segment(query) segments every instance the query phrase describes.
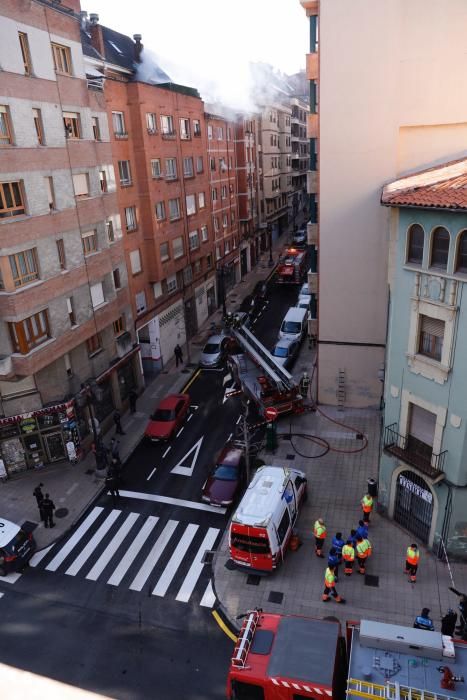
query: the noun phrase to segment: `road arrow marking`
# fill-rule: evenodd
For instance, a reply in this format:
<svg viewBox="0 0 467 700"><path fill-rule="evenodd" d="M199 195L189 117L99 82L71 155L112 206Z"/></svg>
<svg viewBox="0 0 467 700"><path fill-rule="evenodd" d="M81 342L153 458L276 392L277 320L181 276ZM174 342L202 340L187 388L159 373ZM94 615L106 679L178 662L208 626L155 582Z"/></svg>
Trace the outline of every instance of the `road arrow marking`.
<svg viewBox="0 0 467 700"><path fill-rule="evenodd" d="M187 476L192 476L193 472L199 452L204 437L203 435L183 457L180 461L171 471L171 473ZM191 466L183 465L187 457L192 454L194 453L193 457L191 461Z"/></svg>
<svg viewBox="0 0 467 700"><path fill-rule="evenodd" d="M225 386L230 380L231 382L232 377L231 373L230 372L224 376L223 381L223 386Z"/></svg>

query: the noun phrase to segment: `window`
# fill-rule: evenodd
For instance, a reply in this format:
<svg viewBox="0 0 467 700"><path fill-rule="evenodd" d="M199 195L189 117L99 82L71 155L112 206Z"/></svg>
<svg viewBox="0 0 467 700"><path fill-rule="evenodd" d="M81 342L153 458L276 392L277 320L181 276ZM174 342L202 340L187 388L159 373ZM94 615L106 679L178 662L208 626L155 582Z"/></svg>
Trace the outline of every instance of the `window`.
<svg viewBox="0 0 467 700"><path fill-rule="evenodd" d="M99 174L100 188L102 193L107 193L108 191L108 185L106 172L104 170L100 171L99 170Z"/></svg>
<svg viewBox="0 0 467 700"><path fill-rule="evenodd" d="M201 238L202 242L207 242L208 240L208 229L205 225L201 227Z"/></svg>
<svg viewBox="0 0 467 700"><path fill-rule="evenodd" d="M217 233L219 230L219 221L217 216L215 216L214 219L214 229Z"/></svg>
<svg viewBox="0 0 467 700"><path fill-rule="evenodd" d="M165 203L162 201L158 202L157 202L155 207L156 219L157 221L163 220L166 218L165 209Z"/></svg>
<svg viewBox="0 0 467 700"><path fill-rule="evenodd" d="M8 107L5 105L0 105L0 146L11 145L12 143L12 137Z"/></svg>
<svg viewBox="0 0 467 700"><path fill-rule="evenodd" d="M198 231L196 230L189 233L189 246L191 251L198 249L200 246Z"/></svg>
<svg viewBox="0 0 467 700"><path fill-rule="evenodd" d="M131 251L129 255L130 259L130 263L131 269L133 275L139 274L142 270L140 250L138 249Z"/></svg>
<svg viewBox="0 0 467 700"><path fill-rule="evenodd" d="M194 176L193 159L192 157L186 157L183 159L184 175L185 178L192 177Z"/></svg>
<svg viewBox="0 0 467 700"><path fill-rule="evenodd" d="M290 517L288 509L286 508L283 516L279 524L277 531L278 539L281 546L290 526Z"/></svg>
<svg viewBox="0 0 467 700"><path fill-rule="evenodd" d="M22 354L26 354L31 350L46 341L50 336L49 324L47 311L44 310L19 322L9 323L10 334L13 345L14 351Z"/></svg>
<svg viewBox="0 0 467 700"><path fill-rule="evenodd" d="M112 121L114 134L116 138L125 138L129 135L126 132L125 126L124 113L122 112L112 112Z"/></svg>
<svg viewBox="0 0 467 700"><path fill-rule="evenodd" d="M227 170L227 166L224 158L219 158L219 169L221 172L225 172Z"/></svg>
<svg viewBox="0 0 467 700"><path fill-rule="evenodd" d="M101 340L99 334L95 334L86 340L86 344L87 348L88 356L95 354L102 349L101 344Z"/></svg>
<svg viewBox="0 0 467 700"><path fill-rule="evenodd" d="M202 156L198 156L196 160L196 171L198 174L203 172L204 168L203 162L203 158Z"/></svg>
<svg viewBox="0 0 467 700"><path fill-rule="evenodd" d="M66 300L68 316L69 317L70 325L73 327L77 325L76 318L73 305L73 301L72 297L70 297L66 299Z"/></svg>
<svg viewBox="0 0 467 700"><path fill-rule="evenodd" d="M199 274L201 271L201 269L202 261L199 259L194 262L194 271L195 275ZM202 295L200 295L198 301L199 304L202 305Z"/></svg>
<svg viewBox="0 0 467 700"><path fill-rule="evenodd" d="M175 220L180 218L180 200L177 198L173 199L169 199L169 217L171 221Z"/></svg>
<svg viewBox="0 0 467 700"><path fill-rule="evenodd" d="M157 179L161 177L161 163L160 159L151 159L150 164L151 162L151 170L152 178Z"/></svg>
<svg viewBox="0 0 467 700"><path fill-rule="evenodd" d="M225 254L227 255L230 251L230 241L226 241L225 244Z"/></svg>
<svg viewBox="0 0 467 700"><path fill-rule="evenodd" d="M216 245L216 260L219 260L221 257L221 249L220 245Z"/></svg>
<svg viewBox="0 0 467 700"><path fill-rule="evenodd" d="M136 294L135 297L136 309L136 313L139 314L143 313L146 309L147 308L145 292L141 291Z"/></svg>
<svg viewBox="0 0 467 700"><path fill-rule="evenodd" d="M217 130L217 139L219 140L223 140L223 127L217 127L216 132Z"/></svg>
<svg viewBox="0 0 467 700"><path fill-rule="evenodd" d="M74 191L76 198L80 198L85 197L89 195L89 180L88 176L85 172L84 174L76 174L72 175Z"/></svg>
<svg viewBox="0 0 467 700"><path fill-rule="evenodd" d="M228 226L228 217L226 213L224 213L223 216L223 228L227 228Z"/></svg>
<svg viewBox="0 0 467 700"><path fill-rule="evenodd" d="M78 113L70 112L63 112L63 119L65 131L66 138L73 139L77 139L81 138L80 132L79 115Z"/></svg>
<svg viewBox="0 0 467 700"><path fill-rule="evenodd" d="M44 145L44 135L42 119L41 110L37 108L33 108L32 110L35 129L37 140L38 145Z"/></svg>
<svg viewBox="0 0 467 700"><path fill-rule="evenodd" d="M406 448L415 456L426 462L431 463L436 426L436 421L437 415L414 403L409 403L408 407L409 417L409 422Z"/></svg>
<svg viewBox="0 0 467 700"><path fill-rule="evenodd" d="M420 354L430 357L438 361L441 361L443 343L445 327L444 321L426 316L422 314L420 316L420 327L419 346L418 350Z"/></svg>
<svg viewBox="0 0 467 700"><path fill-rule="evenodd" d="M164 262L170 259L169 246L168 242L164 242L160 244L160 256L161 262Z"/></svg>
<svg viewBox="0 0 467 700"><path fill-rule="evenodd" d="M107 237L108 241L111 243L115 241L115 234L113 225L113 221L109 219L105 222Z"/></svg>
<svg viewBox="0 0 467 700"><path fill-rule="evenodd" d="M206 258L206 262L207 268L208 270L212 268L213 263L212 258L212 254L209 254Z"/></svg>
<svg viewBox="0 0 467 700"><path fill-rule="evenodd" d="M166 166L166 179L171 180L176 179L177 177L177 163L175 158L167 158L165 162Z"/></svg>
<svg viewBox="0 0 467 700"><path fill-rule="evenodd" d="M98 141L101 139L100 132L99 120L98 117L92 117L92 127L94 140Z"/></svg>
<svg viewBox="0 0 467 700"><path fill-rule="evenodd" d="M210 157L210 169L211 171L215 171L216 169L216 164L215 159L214 157Z"/></svg>
<svg viewBox="0 0 467 700"><path fill-rule="evenodd" d="M155 113L146 113L146 118L147 132L151 135L156 133L157 131L157 118Z"/></svg>
<svg viewBox="0 0 467 700"><path fill-rule="evenodd" d="M46 189L48 201L49 211L51 212L56 209L55 192L54 193L53 177L49 176L44 178L45 182Z"/></svg>
<svg viewBox="0 0 467 700"><path fill-rule="evenodd" d="M212 188L211 194L212 196L212 201L217 201L218 196L217 192L217 188Z"/></svg>
<svg viewBox="0 0 467 700"><path fill-rule="evenodd" d="M56 240L57 253L61 271L66 269L66 257L65 252L64 241L65 240L61 239Z"/></svg>
<svg viewBox="0 0 467 700"><path fill-rule="evenodd" d="M198 205L199 209L201 209L205 207L205 193L203 192L199 192L198 195Z"/></svg>
<svg viewBox="0 0 467 700"><path fill-rule="evenodd" d="M184 268L183 273L183 279L185 284L190 284L192 280L193 276L192 273L192 269L191 265Z"/></svg>
<svg viewBox="0 0 467 700"><path fill-rule="evenodd" d="M190 139L190 124L189 119L184 118L180 118L180 138L184 140L186 140Z"/></svg>
<svg viewBox="0 0 467 700"><path fill-rule="evenodd" d="M127 232L133 231L137 229L137 213L135 205L134 206L124 208L125 217L125 221L126 227Z"/></svg>
<svg viewBox="0 0 467 700"><path fill-rule="evenodd" d="M431 265L431 267L445 270L447 266L450 238L448 231L443 227L437 227L432 234Z"/></svg>
<svg viewBox="0 0 467 700"><path fill-rule="evenodd" d="M28 250L15 254L9 256L10 266L15 287L20 287L38 279L39 275L37 261L37 256L36 249L33 248Z"/></svg>
<svg viewBox="0 0 467 700"><path fill-rule="evenodd" d="M231 210L231 222L232 226L234 225L236 220L235 211Z"/></svg>
<svg viewBox="0 0 467 700"><path fill-rule="evenodd" d="M25 207L23 199L21 184L18 180L14 182L0 182L0 218L12 217L25 214Z"/></svg>
<svg viewBox="0 0 467 700"><path fill-rule="evenodd" d="M196 119L194 120L193 121L193 133L195 137L200 137L201 135L201 130L200 121Z"/></svg>
<svg viewBox="0 0 467 700"><path fill-rule="evenodd" d="M467 232L463 232L459 238L456 259L455 271L458 272L467 273Z"/></svg>
<svg viewBox="0 0 467 700"><path fill-rule="evenodd" d="M121 288L121 279L120 272L119 268L115 268L113 271L113 276L114 286L116 290Z"/></svg>
<svg viewBox="0 0 467 700"><path fill-rule="evenodd" d="M25 75L32 75L32 65L30 52L29 47L28 37L26 33L22 32L18 32L18 36L20 45L23 62Z"/></svg>
<svg viewBox="0 0 467 700"><path fill-rule="evenodd" d="M194 215L196 212L196 198L194 194L191 194L186 196L186 212L187 216Z"/></svg>
<svg viewBox="0 0 467 700"><path fill-rule="evenodd" d="M211 140L213 137L213 129L212 125L208 125L207 130L208 135L208 139Z"/></svg>
<svg viewBox="0 0 467 700"><path fill-rule="evenodd" d="M51 43L52 53L53 57L54 69L56 72L65 74L70 75L72 74L71 61L71 52L69 47L54 43Z"/></svg>
<svg viewBox="0 0 467 700"><path fill-rule="evenodd" d="M97 283L90 286L90 290L92 305L94 309L102 305L105 301L103 287L102 283Z"/></svg>
<svg viewBox="0 0 467 700"><path fill-rule="evenodd" d="M418 264L422 264L423 259L424 237L424 229L418 224L413 224L409 230L408 236L409 240L408 241L407 262Z"/></svg>
<svg viewBox="0 0 467 700"><path fill-rule="evenodd" d="M174 259L181 258L184 254L183 238L182 237L178 237L173 239L172 245L173 249L173 255Z"/></svg>
<svg viewBox="0 0 467 700"><path fill-rule="evenodd" d="M64 361L67 377L72 377L73 376L73 372L71 362L71 358L69 353L65 353L64 357Z"/></svg>
<svg viewBox="0 0 467 700"><path fill-rule="evenodd" d="M227 198L227 186L225 185L223 185L221 191L221 198L223 199Z"/></svg>
<svg viewBox="0 0 467 700"><path fill-rule="evenodd" d="M121 186L128 186L132 184L130 161L126 160L122 161L118 161L118 164L120 183Z"/></svg>
<svg viewBox="0 0 467 700"><path fill-rule="evenodd" d="M168 293L172 293L177 290L177 281L176 274L172 276L167 278L167 289Z"/></svg>
<svg viewBox="0 0 467 700"><path fill-rule="evenodd" d="M97 232L94 230L82 233L82 240L83 252L85 256L97 251Z"/></svg>
<svg viewBox="0 0 467 700"><path fill-rule="evenodd" d="M173 122L173 117L171 116L161 115L160 119L161 121L161 131L163 136L172 136L175 134Z"/></svg>
<svg viewBox="0 0 467 700"><path fill-rule="evenodd" d="M125 321L124 316L120 316L113 322L113 326L114 334L118 335L124 332L125 330Z"/></svg>

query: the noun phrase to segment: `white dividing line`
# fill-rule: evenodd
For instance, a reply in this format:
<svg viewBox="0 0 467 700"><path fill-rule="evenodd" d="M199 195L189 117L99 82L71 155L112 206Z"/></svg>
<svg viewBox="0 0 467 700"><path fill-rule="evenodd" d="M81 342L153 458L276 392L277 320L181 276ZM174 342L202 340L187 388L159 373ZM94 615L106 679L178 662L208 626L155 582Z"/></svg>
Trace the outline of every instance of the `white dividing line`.
<svg viewBox="0 0 467 700"><path fill-rule="evenodd" d="M158 521L160 519L155 516L149 516L136 537L131 544L123 558L107 582L110 585L118 586L136 557L148 537Z"/></svg>
<svg viewBox="0 0 467 700"><path fill-rule="evenodd" d="M129 588L136 591L141 591L149 576L153 570L175 530L179 521L169 520L166 524L161 534L158 538L152 549Z"/></svg>
<svg viewBox="0 0 467 700"><path fill-rule="evenodd" d="M118 510L112 510L85 547L65 572L66 575L75 576L80 570L92 553L97 547L122 512Z"/></svg>
<svg viewBox="0 0 467 700"><path fill-rule="evenodd" d="M176 600L182 602L188 602L205 565L202 561L205 552L212 549L220 530L216 528L209 528L198 551L193 563L188 572L176 597Z"/></svg>
<svg viewBox="0 0 467 700"><path fill-rule="evenodd" d="M6 576L1 578L1 581L5 583L13 584L20 578L22 574L17 572L13 573L11 573Z"/></svg>
<svg viewBox="0 0 467 700"><path fill-rule="evenodd" d="M136 513L130 513L125 520L109 544L86 577L86 579L96 581L115 553L120 545L129 533L132 527L140 515Z"/></svg>
<svg viewBox="0 0 467 700"><path fill-rule="evenodd" d="M103 511L103 507L94 507L87 517L64 546L44 569L51 571L56 571L57 569L63 562L68 555L75 547L86 532Z"/></svg>
<svg viewBox="0 0 467 700"><path fill-rule="evenodd" d="M236 426L237 425L239 424L242 418L242 417L240 414L236 422Z"/></svg>
<svg viewBox="0 0 467 700"><path fill-rule="evenodd" d="M32 558L30 559L29 564L32 567L36 567L40 562L48 553L52 548L54 545L53 543L46 548L34 554Z"/></svg>
<svg viewBox="0 0 467 700"><path fill-rule="evenodd" d="M191 420L192 419L194 414L190 413L187 419L187 422Z"/></svg>
<svg viewBox="0 0 467 700"><path fill-rule="evenodd" d="M210 512L217 513L222 515L226 513L226 508L220 508L201 503L147 493L121 490L119 492L122 497L127 498L131 498L162 503L179 507L183 507Z"/></svg>
<svg viewBox="0 0 467 700"><path fill-rule="evenodd" d="M178 432L176 435L177 438L182 432L183 432L184 428L183 426Z"/></svg>
<svg viewBox="0 0 467 700"><path fill-rule="evenodd" d="M200 407L197 405L190 405L190 408L196 410Z"/></svg>
<svg viewBox="0 0 467 700"><path fill-rule="evenodd" d="M216 600L216 597L213 590L211 580L210 580L207 587L205 592L200 602L200 606L212 608Z"/></svg>
<svg viewBox="0 0 467 700"><path fill-rule="evenodd" d="M166 458L165 457L169 452L171 450L171 446L169 446L165 451L162 456L162 458Z"/></svg>
<svg viewBox="0 0 467 700"><path fill-rule="evenodd" d="M76 482L66 491L66 495L68 496L70 495L79 487L79 483L77 482Z"/></svg>
<svg viewBox="0 0 467 700"><path fill-rule="evenodd" d="M0 592L0 597L1 599L4 595L3 591L1 594Z"/></svg>
<svg viewBox="0 0 467 700"><path fill-rule="evenodd" d="M157 469L155 466L147 478L147 481L149 481L156 471Z"/></svg>
<svg viewBox="0 0 467 700"><path fill-rule="evenodd" d="M166 594L167 590L175 575L177 570L193 539L200 525L190 523L186 528L175 550L157 584L152 593L152 595L163 596Z"/></svg>
<svg viewBox="0 0 467 700"><path fill-rule="evenodd" d="M230 434L227 439L227 441L228 443L231 439L233 435L233 433L230 433Z"/></svg>

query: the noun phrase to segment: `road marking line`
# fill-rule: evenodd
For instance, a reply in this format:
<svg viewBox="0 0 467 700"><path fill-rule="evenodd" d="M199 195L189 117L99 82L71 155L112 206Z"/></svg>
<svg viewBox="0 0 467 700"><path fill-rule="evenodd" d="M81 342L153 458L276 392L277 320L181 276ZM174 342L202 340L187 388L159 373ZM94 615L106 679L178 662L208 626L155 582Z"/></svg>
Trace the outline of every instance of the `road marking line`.
<svg viewBox="0 0 467 700"><path fill-rule="evenodd" d="M191 420L192 419L194 414L190 413L187 419L187 422Z"/></svg>
<svg viewBox="0 0 467 700"><path fill-rule="evenodd" d="M184 429L184 425L178 432L176 435L177 438L183 431Z"/></svg>
<svg viewBox="0 0 467 700"><path fill-rule="evenodd" d="M147 478L147 481L149 481L155 472L156 472L157 468L155 466Z"/></svg>
<svg viewBox="0 0 467 700"><path fill-rule="evenodd" d="M190 523L186 528L177 546L152 593L152 595L163 596L166 594L167 590L175 575L177 570L185 555L199 527L197 524Z"/></svg>
<svg viewBox="0 0 467 700"><path fill-rule="evenodd" d="M20 578L22 574L17 572L13 572L15 573L11 573L6 576L1 578L1 582L10 583L8 584L13 584Z"/></svg>
<svg viewBox="0 0 467 700"><path fill-rule="evenodd" d="M226 374L223 380L223 386L224 386L232 379L232 375L230 372Z"/></svg>
<svg viewBox="0 0 467 700"><path fill-rule="evenodd" d="M32 567L36 567L40 562L48 553L52 548L54 545L53 543L46 548L34 554L32 558L30 559L29 564Z"/></svg>
<svg viewBox="0 0 467 700"><path fill-rule="evenodd" d="M70 495L79 487L79 483L77 482L76 482L66 491L66 495Z"/></svg>
<svg viewBox="0 0 467 700"><path fill-rule="evenodd" d="M207 550L212 550L213 547L219 533L219 529L210 527L206 534L193 562L193 563L188 572L176 597L176 600L182 602L188 602L191 596L205 565L202 560Z"/></svg>
<svg viewBox="0 0 467 700"><path fill-rule="evenodd" d="M171 446L169 446L165 451L162 456L162 458L166 458L165 457L171 449Z"/></svg>
<svg viewBox="0 0 467 700"><path fill-rule="evenodd" d="M229 629L222 619L217 611L213 611L212 614L217 623L224 633L235 643L237 642L237 638L235 634Z"/></svg>
<svg viewBox="0 0 467 700"><path fill-rule="evenodd" d="M227 439L227 441L228 443L231 439L233 435L233 433L230 433L230 434Z"/></svg>
<svg viewBox="0 0 467 700"><path fill-rule="evenodd" d="M191 385L194 382L201 372L201 369L198 369L195 373L183 388L181 392L182 393L186 393L188 389Z"/></svg>
<svg viewBox="0 0 467 700"><path fill-rule="evenodd" d="M149 516L136 537L131 544L126 553L108 581L106 582L111 585L118 586L128 570L156 524L158 522L159 518L155 516Z"/></svg>
<svg viewBox="0 0 467 700"><path fill-rule="evenodd" d="M200 602L200 606L212 608L215 603L216 599L212 585L211 579L209 580L208 585L202 598Z"/></svg>
<svg viewBox="0 0 467 700"><path fill-rule="evenodd" d="M174 467L171 471L171 473L187 476L192 476L204 436L202 436L189 450L180 460ZM184 464L185 461L193 452L194 454L191 459L191 463L189 467Z"/></svg>
<svg viewBox="0 0 467 700"><path fill-rule="evenodd" d="M149 576L155 567L177 527L179 521L169 520L166 524L162 532L155 543L141 568L131 584L129 588L136 591L141 591Z"/></svg>
<svg viewBox="0 0 467 700"><path fill-rule="evenodd" d="M86 532L103 511L103 507L94 507L80 526L73 535L47 566L44 568L49 571L56 571L58 567L62 564L64 560L77 544Z"/></svg>
<svg viewBox="0 0 467 700"><path fill-rule="evenodd" d="M131 512L127 517L102 554L92 568L86 577L86 579L96 581L101 574L120 545L127 536L135 522L139 518L139 514Z"/></svg>
<svg viewBox="0 0 467 700"><path fill-rule="evenodd" d="M121 510L112 510L84 548L65 572L66 575L75 576L80 570L108 532L121 513Z"/></svg>
<svg viewBox="0 0 467 700"><path fill-rule="evenodd" d="M162 503L179 507L183 507L215 513L223 515L226 513L226 508L220 508L201 503L163 496L148 493L119 490L120 496L126 498L132 498Z"/></svg>
<svg viewBox="0 0 467 700"><path fill-rule="evenodd" d="M4 595L3 591L1 594L0 592L0 597L1 599Z"/></svg>
<svg viewBox="0 0 467 700"><path fill-rule="evenodd" d="M237 418L236 425L238 425L239 424L242 418L242 415L239 415L238 420Z"/></svg>
<svg viewBox="0 0 467 700"><path fill-rule="evenodd" d="M196 410L200 407L197 405L190 405L190 408Z"/></svg>

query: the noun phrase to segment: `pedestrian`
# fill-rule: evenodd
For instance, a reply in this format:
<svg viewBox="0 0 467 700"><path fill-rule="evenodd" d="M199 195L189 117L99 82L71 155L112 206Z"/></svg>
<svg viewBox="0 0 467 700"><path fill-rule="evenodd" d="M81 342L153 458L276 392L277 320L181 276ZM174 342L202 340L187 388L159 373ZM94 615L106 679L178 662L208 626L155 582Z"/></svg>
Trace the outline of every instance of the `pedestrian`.
<svg viewBox="0 0 467 700"><path fill-rule="evenodd" d="M315 547L315 555L321 558L324 558L322 551L325 538L327 534L326 527L323 519L319 517L319 519L315 521L314 527Z"/></svg>
<svg viewBox="0 0 467 700"><path fill-rule="evenodd" d="M414 542L407 548L406 555L405 572L403 573L409 574L409 582L415 583L419 560L420 554L418 547Z"/></svg>
<svg viewBox="0 0 467 700"><path fill-rule="evenodd" d="M356 534L357 536L361 536L363 539L367 538L368 534L368 528L364 521L363 520L359 520L359 525L357 529L356 530Z"/></svg>
<svg viewBox="0 0 467 700"><path fill-rule="evenodd" d="M182 349L178 343L177 343L174 349L174 353L176 361L176 367L180 366L179 365L179 364L183 364L183 353Z"/></svg>
<svg viewBox="0 0 467 700"><path fill-rule="evenodd" d="M324 588L322 599L323 602L327 602L332 596L337 603L345 603L345 599L340 597L335 587L336 577L334 567L328 566L325 573Z"/></svg>
<svg viewBox="0 0 467 700"><path fill-rule="evenodd" d="M372 496L367 492L363 497L361 501L361 505L363 512L363 519L366 524L369 525L370 519L370 515L372 511L373 507L373 500Z"/></svg>
<svg viewBox="0 0 467 700"><path fill-rule="evenodd" d="M457 619L457 613L450 608L447 612L443 617L441 621L441 634L452 637L454 636Z"/></svg>
<svg viewBox="0 0 467 700"><path fill-rule="evenodd" d="M121 421L121 415L119 411L115 410L113 415L113 419L116 427L116 434L122 435L126 434L125 433L122 428Z"/></svg>
<svg viewBox="0 0 467 700"><path fill-rule="evenodd" d="M119 451L119 449L120 441L118 440L114 437L112 437L110 443L110 451L111 457L120 460Z"/></svg>
<svg viewBox="0 0 467 700"><path fill-rule="evenodd" d="M352 529L350 534L349 538L351 541L354 548L356 547L357 541L357 533L355 529Z"/></svg>
<svg viewBox="0 0 467 700"><path fill-rule="evenodd" d="M342 557L342 550L345 544L344 540L342 538L342 533L338 531L332 540L331 546L334 547L341 561Z"/></svg>
<svg viewBox="0 0 467 700"><path fill-rule="evenodd" d="M430 610L427 608L423 608L420 615L416 617L413 626L414 628L426 630L430 631L434 631L434 626L432 621L429 616Z"/></svg>
<svg viewBox="0 0 467 700"><path fill-rule="evenodd" d="M106 478L105 482L106 486L109 491L113 501L113 504L115 507L120 496L116 477L111 471Z"/></svg>
<svg viewBox="0 0 467 700"><path fill-rule="evenodd" d="M42 504L44 500L44 496L42 491L43 483L41 483L33 490L33 495L36 499L36 500L40 515L40 520L44 522L44 515L43 511Z"/></svg>
<svg viewBox="0 0 467 700"><path fill-rule="evenodd" d="M108 451L103 442L99 442L97 446L95 451L96 467L97 470L104 470L108 465Z"/></svg>
<svg viewBox="0 0 467 700"><path fill-rule="evenodd" d="M133 389L131 389L129 393L129 396L130 412L135 414L136 410L137 392Z"/></svg>
<svg viewBox="0 0 467 700"><path fill-rule="evenodd" d="M368 539L364 539L360 536L357 536L356 555L359 567L359 573L363 575L365 572L365 567L368 556L370 556L369 551L371 548Z"/></svg>
<svg viewBox="0 0 467 700"><path fill-rule="evenodd" d="M55 523L53 521L53 512L56 508L48 493L46 493L44 498L42 502L42 509L44 514L45 528L51 527L51 528L55 526Z"/></svg>
<svg viewBox="0 0 467 700"><path fill-rule="evenodd" d="M341 560L335 548L331 547L329 551L328 558L328 567L333 568L335 575L335 581L338 582L338 571Z"/></svg>
<svg viewBox="0 0 467 700"><path fill-rule="evenodd" d="M342 550L342 555L344 562L344 575L348 576L352 575L353 571L353 566L355 558L355 549L351 539L348 539Z"/></svg>

